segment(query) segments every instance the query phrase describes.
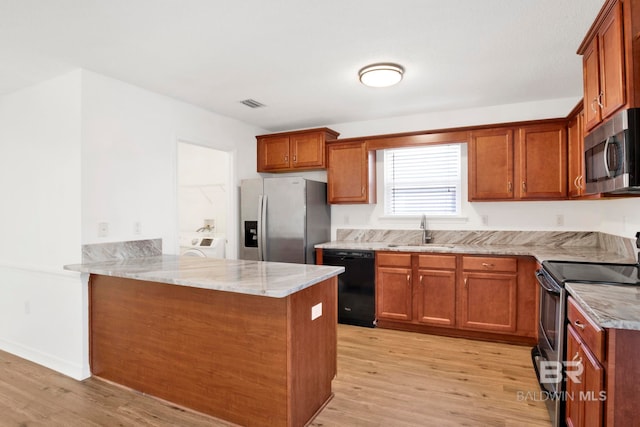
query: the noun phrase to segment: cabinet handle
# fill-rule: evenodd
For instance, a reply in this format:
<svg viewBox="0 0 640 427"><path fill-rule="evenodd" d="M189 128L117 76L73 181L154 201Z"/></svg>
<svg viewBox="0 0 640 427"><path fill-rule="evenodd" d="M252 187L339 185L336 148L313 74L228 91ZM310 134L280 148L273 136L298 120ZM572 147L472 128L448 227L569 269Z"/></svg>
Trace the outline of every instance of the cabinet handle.
<svg viewBox="0 0 640 427"><path fill-rule="evenodd" d="M601 91L596 99L597 101L597 103L600 108L604 108L604 105L603 105L601 100L604 95L603 91Z"/></svg>
<svg viewBox="0 0 640 427"><path fill-rule="evenodd" d="M585 329L585 325L580 322L579 320L575 320L574 323L575 326L580 329L583 330Z"/></svg>
<svg viewBox="0 0 640 427"><path fill-rule="evenodd" d="M293 161L294 163L297 162L297 157L295 154L293 157Z"/></svg>
<svg viewBox="0 0 640 427"><path fill-rule="evenodd" d="M288 162L289 158L288 159L288 155L285 155L284 157L284 161L287 162Z"/></svg>
<svg viewBox="0 0 640 427"><path fill-rule="evenodd" d="M583 189L583 177L581 174L578 178L578 187L579 189Z"/></svg>
<svg viewBox="0 0 640 427"><path fill-rule="evenodd" d="M364 196L365 192L365 188L363 185L361 188L361 195Z"/></svg>
<svg viewBox="0 0 640 427"><path fill-rule="evenodd" d="M513 190L513 184L510 180L508 183L508 191L510 194Z"/></svg>
<svg viewBox="0 0 640 427"><path fill-rule="evenodd" d="M579 352L576 351L576 352L573 358L572 359L573 363L574 362L579 358Z"/></svg>
<svg viewBox="0 0 640 427"><path fill-rule="evenodd" d="M526 193L527 189L526 191L526 182L524 181L522 181L522 191Z"/></svg>
<svg viewBox="0 0 640 427"><path fill-rule="evenodd" d="M407 274L407 284L410 285L410 274Z"/></svg>
<svg viewBox="0 0 640 427"><path fill-rule="evenodd" d="M580 188L578 183L579 177L580 176L576 176L576 177L573 182L575 188L578 189Z"/></svg>
<svg viewBox="0 0 640 427"><path fill-rule="evenodd" d="M594 106L597 101L597 98L594 98L591 103L590 105L593 112L596 113L597 111L596 107Z"/></svg>
<svg viewBox="0 0 640 427"><path fill-rule="evenodd" d="M487 263L483 262L482 265L485 268L493 268L494 266L494 264L492 263Z"/></svg>
<svg viewBox="0 0 640 427"><path fill-rule="evenodd" d="M466 290L468 287L468 279L466 276L464 279L464 286Z"/></svg>
<svg viewBox="0 0 640 427"><path fill-rule="evenodd" d="M419 277L419 281L420 285L422 285L423 277L423 275L420 275Z"/></svg>

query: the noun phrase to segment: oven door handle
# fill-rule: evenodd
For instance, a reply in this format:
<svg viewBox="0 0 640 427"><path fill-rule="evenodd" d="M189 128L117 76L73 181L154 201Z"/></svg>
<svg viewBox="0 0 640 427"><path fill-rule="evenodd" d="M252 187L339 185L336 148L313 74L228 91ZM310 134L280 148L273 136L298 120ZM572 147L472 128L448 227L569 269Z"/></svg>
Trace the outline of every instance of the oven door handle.
<svg viewBox="0 0 640 427"><path fill-rule="evenodd" d="M561 294L561 289L559 286L549 283L545 278L542 272L543 271L538 270L537 272L536 270L536 278L541 287L547 292L552 294L559 295Z"/></svg>

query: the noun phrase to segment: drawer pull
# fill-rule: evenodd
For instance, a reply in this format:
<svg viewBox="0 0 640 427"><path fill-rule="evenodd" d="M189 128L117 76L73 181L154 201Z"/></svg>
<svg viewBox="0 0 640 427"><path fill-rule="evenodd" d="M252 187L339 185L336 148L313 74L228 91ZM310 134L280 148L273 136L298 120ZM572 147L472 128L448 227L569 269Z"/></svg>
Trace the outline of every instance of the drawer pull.
<svg viewBox="0 0 640 427"><path fill-rule="evenodd" d="M575 320L574 323L575 326L580 329L583 330L585 329L585 325L580 322L579 320Z"/></svg>
<svg viewBox="0 0 640 427"><path fill-rule="evenodd" d="M493 268L494 266L494 264L492 263L487 263L483 262L482 265L485 268Z"/></svg>

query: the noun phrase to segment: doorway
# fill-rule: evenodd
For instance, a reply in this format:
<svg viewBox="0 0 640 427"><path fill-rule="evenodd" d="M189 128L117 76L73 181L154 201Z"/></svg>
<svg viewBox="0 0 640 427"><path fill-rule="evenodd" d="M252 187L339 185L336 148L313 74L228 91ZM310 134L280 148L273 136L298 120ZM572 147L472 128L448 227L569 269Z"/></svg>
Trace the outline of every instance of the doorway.
<svg viewBox="0 0 640 427"><path fill-rule="evenodd" d="M215 237L224 239L226 248L228 245L228 239L231 235L230 228L233 224L231 209L231 153L184 141L178 141L177 152L177 175L178 229L180 247L184 246L184 242L188 241L197 236ZM230 252L225 249L225 255Z"/></svg>

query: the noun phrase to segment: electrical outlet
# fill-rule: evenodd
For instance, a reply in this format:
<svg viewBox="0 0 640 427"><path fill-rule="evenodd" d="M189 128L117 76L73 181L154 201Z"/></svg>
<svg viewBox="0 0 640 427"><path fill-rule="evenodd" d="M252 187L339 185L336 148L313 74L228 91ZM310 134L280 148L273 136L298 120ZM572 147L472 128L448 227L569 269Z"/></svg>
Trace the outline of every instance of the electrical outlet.
<svg viewBox="0 0 640 427"><path fill-rule="evenodd" d="M482 225L487 226L488 226L489 222L489 218L488 215L484 214L485 215L481 215L481 219Z"/></svg>
<svg viewBox="0 0 640 427"><path fill-rule="evenodd" d="M136 235L140 235L142 232L142 226L140 221L135 221L133 225L133 233Z"/></svg>
<svg viewBox="0 0 640 427"><path fill-rule="evenodd" d="M556 217L556 225L559 226L563 226L564 224L564 215L560 214L557 214Z"/></svg>
<svg viewBox="0 0 640 427"><path fill-rule="evenodd" d="M98 237L107 237L109 234L109 223L107 222L99 222L98 225Z"/></svg>

